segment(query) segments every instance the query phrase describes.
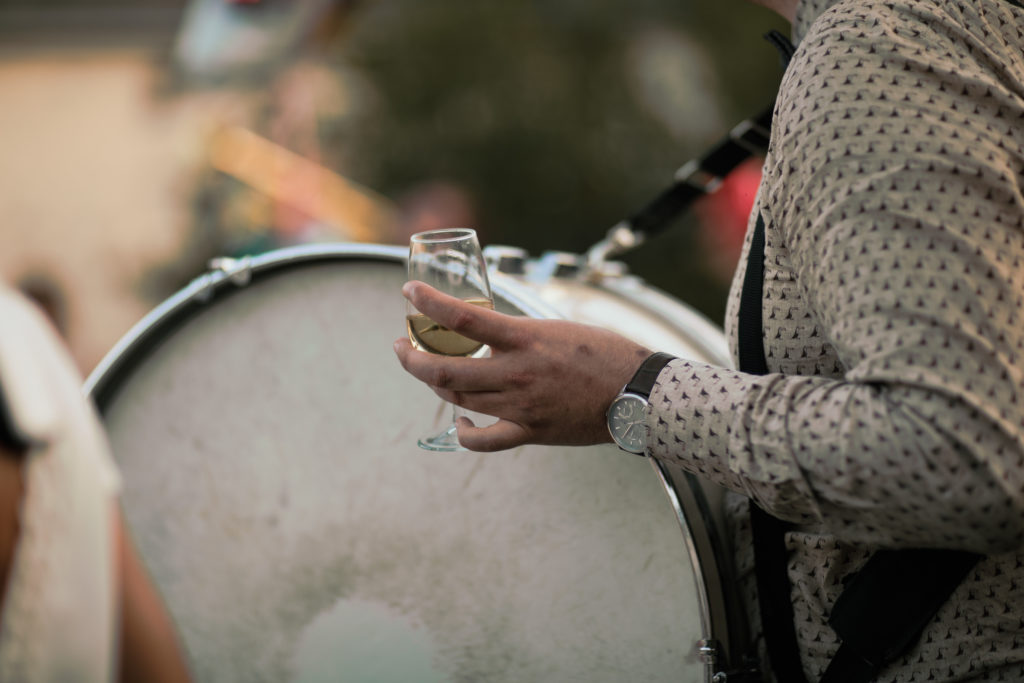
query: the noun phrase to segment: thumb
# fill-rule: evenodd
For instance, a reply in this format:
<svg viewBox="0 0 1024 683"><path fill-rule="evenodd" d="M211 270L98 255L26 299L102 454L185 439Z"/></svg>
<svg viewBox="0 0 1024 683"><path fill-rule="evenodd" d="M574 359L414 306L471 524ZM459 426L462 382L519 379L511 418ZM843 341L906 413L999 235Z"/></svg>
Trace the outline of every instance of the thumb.
<svg viewBox="0 0 1024 683"><path fill-rule="evenodd" d="M457 422L459 442L466 448L480 452L492 452L510 449L525 444L528 438L526 430L519 424L503 419L494 424L484 427L476 427L468 417L460 417Z"/></svg>

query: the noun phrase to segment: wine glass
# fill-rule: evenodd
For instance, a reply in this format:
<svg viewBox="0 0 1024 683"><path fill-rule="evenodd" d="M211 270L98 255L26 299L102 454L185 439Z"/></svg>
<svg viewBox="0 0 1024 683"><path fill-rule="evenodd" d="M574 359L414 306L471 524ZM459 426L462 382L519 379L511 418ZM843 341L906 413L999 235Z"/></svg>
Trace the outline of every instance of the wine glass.
<svg viewBox="0 0 1024 683"><path fill-rule="evenodd" d="M422 281L445 293L477 306L493 309L493 302L485 263L475 230L466 228L451 228L417 233L411 236L408 263L408 279ZM450 356L476 356L485 353L483 344L445 328L417 310L407 301L407 330L412 345L421 351ZM436 451L452 451L465 450L458 442L455 423L457 406L452 405L452 423L438 434L419 439L418 444L421 448Z"/></svg>

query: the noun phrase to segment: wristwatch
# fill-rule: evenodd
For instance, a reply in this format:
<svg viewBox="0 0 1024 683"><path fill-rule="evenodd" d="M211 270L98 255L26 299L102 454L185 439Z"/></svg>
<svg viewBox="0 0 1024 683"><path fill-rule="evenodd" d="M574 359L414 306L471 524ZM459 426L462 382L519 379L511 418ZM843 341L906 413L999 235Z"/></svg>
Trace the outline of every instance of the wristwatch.
<svg viewBox="0 0 1024 683"><path fill-rule="evenodd" d="M670 354L659 352L648 357L643 363L630 381L611 403L606 414L608 429L613 440L622 450L635 454L642 455L646 453L647 438L646 415L649 395L660 372L668 362L676 358Z"/></svg>

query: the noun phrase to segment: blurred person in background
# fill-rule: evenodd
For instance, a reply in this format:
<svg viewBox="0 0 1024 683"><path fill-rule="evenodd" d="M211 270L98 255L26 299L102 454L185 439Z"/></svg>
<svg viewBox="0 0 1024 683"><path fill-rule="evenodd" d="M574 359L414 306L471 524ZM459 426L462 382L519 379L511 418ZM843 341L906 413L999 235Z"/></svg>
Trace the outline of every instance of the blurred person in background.
<svg viewBox="0 0 1024 683"><path fill-rule="evenodd" d="M443 325L492 346L489 359L444 357L415 351L406 338L394 344L401 365L445 400L501 419L485 428L460 419L459 440L471 450L497 451L525 444L588 444L612 441L609 432L625 425L624 449L673 463L730 489L740 581L755 634L760 630L759 607L780 596L756 593L748 500L789 525L780 555L789 590L779 589L794 639L795 666L787 667L769 642L772 676L779 681L820 680L830 665L864 675L841 680L1024 681L1024 552L1024 191L1024 7L1016 0L760 0L792 22L797 48L781 85L764 176L729 301L726 324L742 372L661 356L615 334L569 322L514 318L464 304L417 282L405 285L404 294L418 309ZM974 555L957 587L898 656L880 660L835 660L842 641L830 619L842 590L879 549L948 549ZM650 393L641 423L628 424L608 409L627 383ZM739 326L752 324L754 356L744 355Z"/></svg>
<svg viewBox="0 0 1024 683"><path fill-rule="evenodd" d="M80 378L51 324L27 298L0 285L0 583L0 681L188 681L189 676L170 620L130 540L119 510L118 495L121 482L93 407L82 397Z"/></svg>

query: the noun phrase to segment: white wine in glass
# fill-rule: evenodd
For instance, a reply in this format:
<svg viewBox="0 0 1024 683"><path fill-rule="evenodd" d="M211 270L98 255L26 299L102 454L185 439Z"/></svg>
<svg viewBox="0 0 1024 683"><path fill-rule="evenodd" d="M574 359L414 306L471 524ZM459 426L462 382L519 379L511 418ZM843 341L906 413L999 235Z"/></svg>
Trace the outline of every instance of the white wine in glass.
<svg viewBox="0 0 1024 683"><path fill-rule="evenodd" d="M407 315L407 329L410 340L415 349L431 353L450 356L471 356L481 350L483 344L441 326L425 315L417 313ZM493 303L491 299L479 298L465 299L466 303L493 310Z"/></svg>
<svg viewBox="0 0 1024 683"><path fill-rule="evenodd" d="M475 231L467 228L452 228L418 233L411 236L408 264L408 279L422 281L445 293L477 306L493 309L493 302L483 255ZM473 356L483 352L483 344L445 328L417 310L411 303L407 303L406 321L409 338L415 348L425 352L450 356ZM418 443L421 448L436 451L450 451L465 450L458 442L455 424L456 408L453 404L451 425L438 434L420 439Z"/></svg>

